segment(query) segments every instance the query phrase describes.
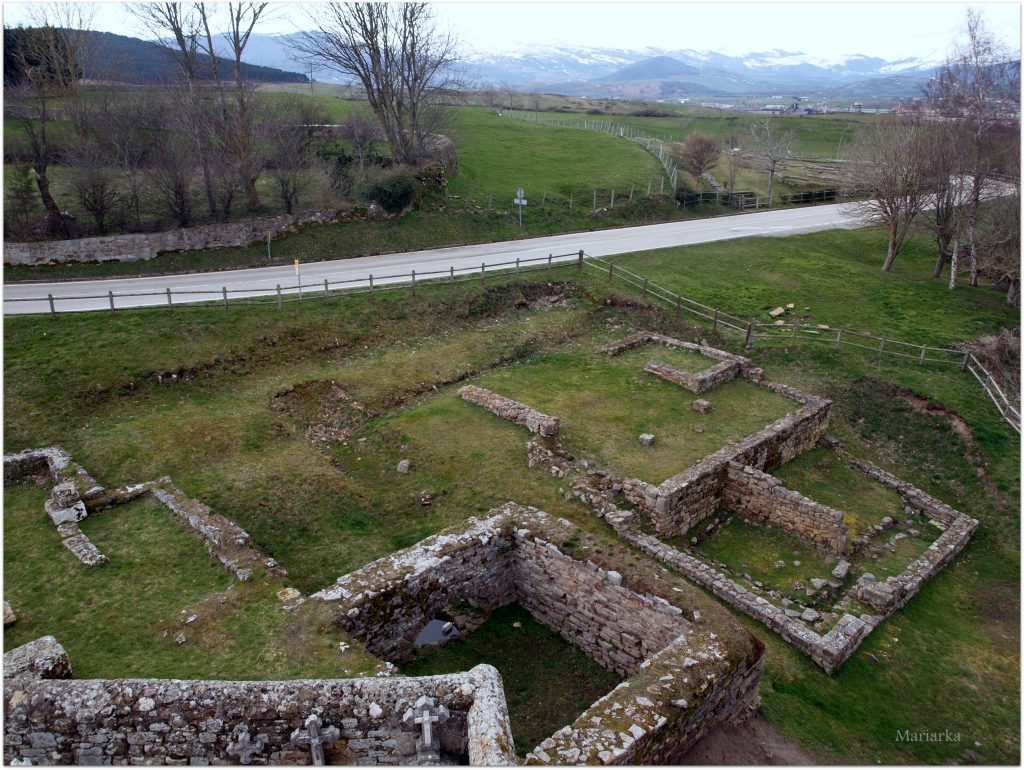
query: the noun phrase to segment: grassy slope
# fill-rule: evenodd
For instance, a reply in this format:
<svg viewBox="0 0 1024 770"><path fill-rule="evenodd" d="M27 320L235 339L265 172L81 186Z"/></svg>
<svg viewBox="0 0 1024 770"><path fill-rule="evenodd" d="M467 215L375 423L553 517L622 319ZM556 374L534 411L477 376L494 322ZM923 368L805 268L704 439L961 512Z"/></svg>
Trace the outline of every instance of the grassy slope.
<svg viewBox="0 0 1024 770"><path fill-rule="evenodd" d="M869 638L861 652L831 679L758 624L748 624L769 646L769 662L762 690L765 714L778 729L824 759L864 762L950 762L970 748L990 762L1014 763L1019 759L1019 444L972 381L955 369L916 366L824 348L756 350L752 354L772 378L834 397L832 429L854 454L873 461L982 520L973 544L901 612ZM280 313L267 309L162 313L87 314L59 319L9 319L6 324L5 425L9 449L60 441L106 484L135 481L169 471L183 488L232 514L261 519L301 544L315 539L317 522L346 522L346 512L332 507L345 491L335 468L267 408L274 393L297 382L338 372L323 350L338 342L335 355L349 357L363 349L440 334L442 320L468 332L483 300L478 289L463 287L449 306L425 290L415 304L357 299L326 307L318 302ZM835 323L834 312L852 325L877 331L880 324L908 327L922 317L939 342L992 330L1008 320L997 295L982 289L943 294L919 276L927 267L927 254L901 256L892 275L879 274L880 238L870 231L729 244L766 269L744 274L753 291L730 291L738 267L723 245L660 254L642 269L690 294L704 291L725 300L738 292L753 308L813 296L816 320ZM968 464L966 447L940 417L915 413L888 389L887 381L907 387L960 414L970 425L998 493L991 495ZM320 574L335 576L358 557L361 537L387 529L361 558L387 546L389 532L402 538L402 519L364 503L362 523L344 534L349 556L325 564ZM202 365L218 358L222 361L195 383L159 387L146 376L149 371ZM896 729L941 730L948 727L963 733L962 743L895 743ZM384 365L364 370L355 380L372 393L372 371L379 373L383 391L403 379L403 370ZM630 323L680 333L693 324L644 313ZM367 450L380 453L377 467L391 470L399 455L387 434ZM474 359L447 353L451 371L494 354L473 339ZM609 289L604 277L587 273L585 280L598 303ZM369 463L365 474L351 474L353 486L369 485L375 471ZM497 463L522 462L521 443ZM622 324L630 315L610 308L610 323ZM717 259L692 258L718 248ZM509 337L492 349L507 353ZM554 495L538 482L535 494ZM736 348L735 337L716 342ZM402 411L380 421L400 421ZM424 512L408 512L414 524ZM423 454L422 468L436 461ZM890 293L901 301L882 301Z"/></svg>

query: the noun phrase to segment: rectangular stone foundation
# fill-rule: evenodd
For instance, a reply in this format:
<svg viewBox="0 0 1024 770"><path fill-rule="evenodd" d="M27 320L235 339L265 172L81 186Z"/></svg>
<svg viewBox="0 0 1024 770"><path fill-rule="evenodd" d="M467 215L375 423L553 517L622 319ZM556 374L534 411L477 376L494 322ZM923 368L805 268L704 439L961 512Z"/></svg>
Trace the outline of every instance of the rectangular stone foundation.
<svg viewBox="0 0 1024 770"><path fill-rule="evenodd" d="M345 576L311 598L337 604L339 622L377 654L398 662L408 657L417 634L433 618L462 599L486 609L516 602L604 667L630 678L529 754L528 763L650 763L680 757L710 726L723 719L742 719L756 703L764 647L709 599L656 566L638 567L627 551L586 535L565 520L557 520L537 510L508 503L486 520L470 519L466 527L441 534ZM572 552L556 544L573 541Z"/></svg>

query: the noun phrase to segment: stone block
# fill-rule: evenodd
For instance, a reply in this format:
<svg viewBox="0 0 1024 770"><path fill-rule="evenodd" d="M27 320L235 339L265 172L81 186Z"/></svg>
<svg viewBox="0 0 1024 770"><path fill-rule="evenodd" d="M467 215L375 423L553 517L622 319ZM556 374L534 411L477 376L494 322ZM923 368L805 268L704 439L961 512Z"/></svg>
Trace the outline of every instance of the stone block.
<svg viewBox="0 0 1024 770"><path fill-rule="evenodd" d="M692 406L693 410L701 414L707 414L711 412L713 406L706 399L697 399L692 402Z"/></svg>
<svg viewBox="0 0 1024 770"><path fill-rule="evenodd" d="M79 501L68 507L60 507L52 500L46 500L44 507L52 522L58 526L68 523L77 523L84 519L87 515L87 511L84 503Z"/></svg>
<svg viewBox="0 0 1024 770"><path fill-rule="evenodd" d="M54 637L48 635L16 648L4 654L3 663L4 678L26 677L32 679L66 679L72 676L71 663L65 650Z"/></svg>
<svg viewBox="0 0 1024 770"><path fill-rule="evenodd" d="M655 437L653 434L645 433L639 435L639 443L644 446L652 446L655 441Z"/></svg>
<svg viewBox="0 0 1024 770"><path fill-rule="evenodd" d="M3 627L7 627L13 624L17 621L17 617L13 611L10 605L7 601L3 601Z"/></svg>
<svg viewBox="0 0 1024 770"><path fill-rule="evenodd" d="M397 464L396 471L401 474L409 474L411 467L411 462L407 459L403 459Z"/></svg>

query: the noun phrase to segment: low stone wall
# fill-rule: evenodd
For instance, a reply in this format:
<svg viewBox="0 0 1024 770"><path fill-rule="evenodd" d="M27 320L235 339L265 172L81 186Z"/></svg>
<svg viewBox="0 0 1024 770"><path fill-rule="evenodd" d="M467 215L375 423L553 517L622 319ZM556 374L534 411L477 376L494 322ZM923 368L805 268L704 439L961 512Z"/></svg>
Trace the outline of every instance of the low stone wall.
<svg viewBox="0 0 1024 770"><path fill-rule="evenodd" d="M744 587L695 556L672 547L657 538L636 530L634 514L620 510L617 514L604 517L623 538L658 561L675 569L695 583L766 626L809 657L830 675L852 656L863 640L885 618L867 614L857 617L845 613L826 634L819 634L798 618L790 615L785 610L774 605L757 589Z"/></svg>
<svg viewBox="0 0 1024 770"><path fill-rule="evenodd" d="M130 234L63 241L4 242L4 265L21 265L59 264L72 262L141 261L153 259L161 252L245 246L265 241L269 232L271 239L281 234L296 232L300 227L315 224L387 218L386 214L374 205L334 211L314 211L172 230L154 233Z"/></svg>
<svg viewBox="0 0 1024 770"><path fill-rule="evenodd" d="M709 599L661 569L641 566L624 549L590 537L563 519L556 520L539 511L508 503L484 520L471 519L465 528L441 534L338 580L337 584L310 598L336 603L339 622L373 647L402 652L437 607L460 598L484 605L518 601L535 617L603 665L631 677L535 749L527 758L529 764L605 763L626 764L657 762L680 756L709 728L723 719L742 720L756 704L764 647ZM572 552L554 544L573 542ZM502 601L494 588L508 592ZM444 596L435 600L432 590Z"/></svg>
<svg viewBox="0 0 1024 770"><path fill-rule="evenodd" d="M618 355L627 351L652 342L680 349L692 351L709 358L722 362L731 361L739 364L741 375L755 382L760 382L764 375L763 369L757 366L748 358L705 345L683 341L658 333L643 331L609 344L601 348L601 352L611 356Z"/></svg>
<svg viewBox="0 0 1024 770"><path fill-rule="evenodd" d="M46 447L4 456L4 483L15 481L31 473L48 472L59 486L72 481L84 510L76 519L60 522L54 520L65 546L86 564L103 564L107 560L88 540L75 523L85 517L119 506L146 495L151 495L182 519L185 524L203 536L208 553L239 580L248 580L257 569L281 578L288 574L275 560L263 554L252 545L250 535L243 529L197 500L190 498L174 485L170 477L110 490L103 488L61 447Z"/></svg>
<svg viewBox="0 0 1024 770"><path fill-rule="evenodd" d="M669 365L656 362L648 362L644 370L670 382L681 386L697 394L701 394L735 378L740 372L740 365L738 361L732 360L727 360L695 373L685 372Z"/></svg>
<svg viewBox="0 0 1024 770"><path fill-rule="evenodd" d="M788 489L776 478L751 467L734 463L729 464L722 499L724 506L746 518L771 524L817 544L836 556L843 555L846 551L850 532L844 521L842 512L811 500L796 492Z"/></svg>
<svg viewBox="0 0 1024 770"><path fill-rule="evenodd" d="M5 653L3 657L3 674L5 678L50 679L69 679L72 675L71 663L66 651L52 635L47 635Z"/></svg>
<svg viewBox="0 0 1024 770"><path fill-rule="evenodd" d="M480 665L463 674L414 678L229 682L164 680L38 680L8 677L4 682L4 763L29 760L34 764L195 764L313 765L305 722L312 715L319 716L321 733L327 736L323 752L328 765L378 764L383 765L415 765L420 727L402 718L421 696L431 697L448 711L448 720L434 726L442 751L475 765L512 765L516 762L500 676L492 666Z"/></svg>
<svg viewBox="0 0 1024 770"><path fill-rule="evenodd" d="M695 465L657 486L634 480L626 491L628 500L641 508L651 519L658 533L664 536L678 536L713 514L721 504L730 462L763 470L782 464L815 445L827 430L832 402L796 391L805 405L795 413L787 415L758 432L734 444L729 445L705 458Z"/></svg>
<svg viewBox="0 0 1024 770"><path fill-rule="evenodd" d="M458 395L465 400L481 406L501 418L528 428L532 432L545 437L553 437L558 435L560 426L559 418L546 415L526 405L486 389L467 384L458 390Z"/></svg>
<svg viewBox="0 0 1024 770"><path fill-rule="evenodd" d="M848 465L860 470L873 479L896 490L908 506L944 527L945 531L927 550L923 555L913 561L898 575L878 581L870 574L861 575L853 589L853 594L876 609L888 614L902 607L919 592L923 585L951 561L967 544L978 526L979 522L934 498L923 491L868 462L847 457Z"/></svg>

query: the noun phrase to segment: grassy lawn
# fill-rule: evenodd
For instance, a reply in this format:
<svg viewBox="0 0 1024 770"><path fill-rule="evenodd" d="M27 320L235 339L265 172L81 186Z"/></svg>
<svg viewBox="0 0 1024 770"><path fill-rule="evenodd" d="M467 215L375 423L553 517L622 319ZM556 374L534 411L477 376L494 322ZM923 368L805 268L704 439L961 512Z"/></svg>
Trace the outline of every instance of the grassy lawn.
<svg viewBox="0 0 1024 770"><path fill-rule="evenodd" d="M903 509L902 499L895 491L875 481L859 470L849 467L842 457L825 449L812 449L780 467L773 470L772 474L781 480L785 486L816 501L841 511L853 537L861 536L868 527L880 523L883 517L901 518Z"/></svg>
<svg viewBox="0 0 1024 770"><path fill-rule="evenodd" d="M826 561L809 542L778 528L751 523L736 514L731 522L700 544L699 550L703 555L726 564L737 573L745 574L801 602L806 602L805 588L810 588L811 578L831 579L831 570L836 560Z"/></svg>
<svg viewBox="0 0 1024 770"><path fill-rule="evenodd" d="M517 754L522 757L563 726L571 723L596 700L611 690L620 681L616 675L605 670L585 656L580 650L540 624L519 605L509 605L495 611L479 629L464 638L457 638L440 647L422 647L416 660L402 666L402 673L408 676L432 675L464 671L483 662L496 666L502 677Z"/></svg>
<svg viewBox="0 0 1024 770"><path fill-rule="evenodd" d="M643 408L682 422L693 395L641 372L646 359L687 365L652 345L615 360L595 353L602 342L645 328L741 351L737 337L718 337L595 273L562 268L533 279L579 281L576 299L545 313L525 307L538 290L522 284L423 288L414 300L405 291L290 306L116 313L6 319L4 337L6 450L60 443L107 487L170 475L182 489L247 528L260 548L280 559L299 588L318 589L351 569L510 497L570 518L597 535L611 536L604 522L559 497L557 480L525 469L526 432L456 398L457 384L468 378L565 419L567 439L613 464L638 457ZM762 709L776 729L825 761L919 763L961 762L967 748L993 764L1019 761L1020 444L975 383L958 370L817 347L756 348L749 354L770 378L835 399L830 429L853 455L878 464L982 522L971 546L897 615L881 626L835 677L829 677L757 623L748 627L769 646ZM950 342L1018 324L996 291L964 288L951 295L929 276L931 252L917 240L887 276L880 272L882 238L871 230L694 247L625 258L631 267L697 299L754 314L764 306L796 302L819 322ZM100 671L120 654L181 675L257 676L328 675L333 666L358 672L361 666L314 640L305 660L293 639L332 639L329 619L311 618L296 629L256 585L219 628L229 640L198 657L187 644L165 651L160 624L203 596L228 590L167 582L140 606L131 631L76 652L68 633L59 634L79 672ZM6 596L21 612L50 613L46 627L28 615L8 632L9 645L65 623L86 641L94 639L80 613L109 605L125 583L106 584L94 595L65 576L75 568L40 509L45 491L19 484L6 488ZM170 552L187 572L141 578L174 581L199 574L207 558L196 540L175 546L178 524L155 515L152 545L141 538L106 539L102 529L146 515L124 510L95 518L89 533L112 560L93 579L112 580L133 558L165 565ZM972 429L970 446L940 415L922 413L900 398L905 388L961 416ZM896 743L895 730L948 730L961 732L960 743ZM879 502L858 500L852 480L837 476L852 511L873 511ZM621 444L588 433L587 420L621 425ZM730 414L713 390L706 433ZM306 437L315 423L338 431L325 445ZM804 477L814 485L832 473L810 462ZM68 588L43 604L39 592L66 579ZM185 379L161 384L156 375L181 370ZM657 422L655 450L673 432ZM402 456L413 461L408 477L394 472ZM429 507L415 500L424 489L435 495ZM339 387L364 409L336 396ZM764 414L748 433L772 420Z"/></svg>
<svg viewBox="0 0 1024 770"><path fill-rule="evenodd" d="M732 441L740 440L799 407L795 402L742 379L732 380L700 396L713 404L711 414L703 415L693 410L692 403L699 396L642 370L645 362L699 358L674 354L668 349L649 346L610 358L597 352L597 345L538 355L482 377L478 384L562 419L562 436L569 450L597 459L598 466L658 484ZM640 446L638 436L643 432L657 435L653 447ZM707 358L689 367L693 371L715 363Z"/></svg>
<svg viewBox="0 0 1024 770"><path fill-rule="evenodd" d="M65 549L43 509L47 490L29 482L4 486L4 570L5 598L20 616L17 623L3 632L6 650L52 633L68 651L76 678L162 677L169 678L283 679L312 676L335 678L372 668L373 658L355 648L342 655L337 646L348 637L331 623L326 608L311 605L286 615L270 587L259 584L238 584L207 554L199 537L187 530L156 500L143 499L84 520L80 528L110 561L96 569L84 566ZM174 638L181 632L188 638L181 644ZM198 616L191 624L182 622L192 615Z"/></svg>

